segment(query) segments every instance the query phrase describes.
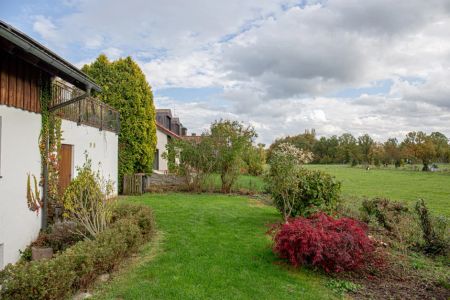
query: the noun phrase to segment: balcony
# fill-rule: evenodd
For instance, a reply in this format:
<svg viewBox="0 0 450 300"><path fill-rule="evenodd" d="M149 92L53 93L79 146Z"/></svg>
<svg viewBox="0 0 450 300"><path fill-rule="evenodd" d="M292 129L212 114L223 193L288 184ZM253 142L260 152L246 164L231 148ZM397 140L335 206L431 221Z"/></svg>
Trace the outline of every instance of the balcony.
<svg viewBox="0 0 450 300"><path fill-rule="evenodd" d="M52 84L52 98L49 105L50 109L55 107L54 113L61 118L100 129L118 133L120 129L120 125L119 112L105 103L91 96L85 96L85 92L75 87L70 86L62 82L57 81Z"/></svg>

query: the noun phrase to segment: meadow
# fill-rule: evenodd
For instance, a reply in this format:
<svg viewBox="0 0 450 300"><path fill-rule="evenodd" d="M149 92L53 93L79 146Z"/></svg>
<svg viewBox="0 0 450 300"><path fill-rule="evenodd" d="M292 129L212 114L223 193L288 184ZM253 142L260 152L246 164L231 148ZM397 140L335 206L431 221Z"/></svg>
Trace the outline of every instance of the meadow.
<svg viewBox="0 0 450 300"><path fill-rule="evenodd" d="M450 165L439 165L440 172L422 172L419 165L406 166L400 169L396 169L392 166L379 168L373 167L368 170L361 166L353 167L346 165L323 165L309 164L304 168L320 170L335 176L342 184L342 194L345 205L354 210L358 209L363 199L377 197L386 197L392 200L406 202L412 205L419 199L424 199L426 203L435 215L443 215L450 218L450 171L449 173ZM243 190L250 190L256 192L264 192L264 182L262 178L248 175L241 175L238 179L234 187L234 191ZM220 178L217 174L213 176L213 184L216 189L220 189Z"/></svg>
<svg viewBox="0 0 450 300"><path fill-rule="evenodd" d="M317 169L328 173L336 177L342 184L342 194L347 205L354 207L359 206L360 202L365 198L380 197L386 197L394 200L407 202L411 204L415 203L419 199L424 199L427 204L434 214L450 217L450 173L446 172L425 172L409 170L398 170L391 168L372 168L368 170L358 167L352 167L345 165L306 165L305 167L309 169Z"/></svg>

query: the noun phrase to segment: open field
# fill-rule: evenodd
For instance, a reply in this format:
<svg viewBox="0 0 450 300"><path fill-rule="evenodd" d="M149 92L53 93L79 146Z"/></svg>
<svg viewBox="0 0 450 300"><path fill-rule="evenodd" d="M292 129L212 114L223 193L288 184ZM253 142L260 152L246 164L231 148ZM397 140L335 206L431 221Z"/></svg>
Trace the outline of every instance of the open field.
<svg viewBox="0 0 450 300"><path fill-rule="evenodd" d="M372 169L368 171L362 168L353 168L346 165L306 165L306 168L321 170L335 176L342 182L342 192L347 201L354 201L355 205L360 202L362 198L379 196L384 197L388 197L394 200L406 201L413 204L418 198L423 198L434 214L444 215L450 218L450 173L442 172L428 172L412 171L389 169Z"/></svg>
<svg viewBox="0 0 450 300"><path fill-rule="evenodd" d="M295 270L283 264L273 254L270 247L272 241L264 234L267 230L267 223L279 221L281 216L274 208L245 197L214 194L165 194L163 195L146 195L139 197L131 197L125 200L147 204L153 208L156 216L159 243L144 249L140 254L139 263L120 275L97 291L95 299L331 299L336 298L330 289L325 287L328 278L305 269Z"/></svg>
<svg viewBox="0 0 450 300"><path fill-rule="evenodd" d="M414 166L408 166L411 170L407 169L383 168L373 168L368 171L361 167L351 167L347 165L304 165L309 169L317 169L328 173L334 176L342 182L342 190L343 196L347 204L354 209L358 208L362 199L366 197L387 197L393 200L406 201L412 204L419 198L423 198L434 214L450 217L450 172L444 171L450 168L448 164L439 166L441 171L437 172L429 172L413 171ZM241 175L235 185L233 189L245 189L260 192L264 192L264 183L262 177L258 177L246 175ZM215 188L220 189L220 177L216 174L213 178Z"/></svg>

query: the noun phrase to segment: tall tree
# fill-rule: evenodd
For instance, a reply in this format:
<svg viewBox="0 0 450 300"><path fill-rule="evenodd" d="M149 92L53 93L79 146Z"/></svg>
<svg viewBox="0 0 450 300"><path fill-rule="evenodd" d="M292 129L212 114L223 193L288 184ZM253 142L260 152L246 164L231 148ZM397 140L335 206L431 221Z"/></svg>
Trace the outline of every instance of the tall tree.
<svg viewBox="0 0 450 300"><path fill-rule="evenodd" d="M372 151L374 144L374 140L367 134L361 135L363 136L358 137L358 147L362 157L363 162L370 164L371 162L371 149Z"/></svg>
<svg viewBox="0 0 450 300"><path fill-rule="evenodd" d="M110 62L106 56L102 54L98 57L96 61L89 65L85 65L82 70L95 80L103 89L99 96L102 101L112 106L120 112L120 119L121 129L119 135L119 188L121 189L121 183L124 174L139 172L151 172L156 143L155 107L154 107L152 90L146 79L144 74L137 64L129 57Z"/></svg>
<svg viewBox="0 0 450 300"><path fill-rule="evenodd" d="M315 144L317 141L316 136L315 129L311 129L311 130L306 129L304 133L293 136L288 136L283 138L277 139L270 145L268 152L268 159L270 159L271 154L273 150L277 148L280 144L284 143L288 143L293 145L299 149L301 149L307 151L312 152Z"/></svg>
<svg viewBox="0 0 450 300"><path fill-rule="evenodd" d="M239 174L245 152L252 146L252 142L257 135L253 127L245 127L241 122L226 120L215 121L211 126L209 138L215 152L215 162L216 170L220 173L222 184L222 192L229 193L233 185Z"/></svg>
<svg viewBox="0 0 450 300"><path fill-rule="evenodd" d="M406 137L402 143L402 146L405 151L405 154L411 158L419 160L422 162L423 166L422 171L429 171L429 165L436 156L436 147L431 138L425 133L420 131L418 132L409 132Z"/></svg>
<svg viewBox="0 0 450 300"><path fill-rule="evenodd" d="M384 144L384 153L385 159L384 157L384 162L390 164L395 164L396 167L400 166L401 162L402 155L401 150L399 146L398 140L395 138L389 138Z"/></svg>
<svg viewBox="0 0 450 300"><path fill-rule="evenodd" d="M337 161L339 142L337 136L332 136L329 138L325 137L321 137L315 144L313 148L314 157L314 161L320 163L332 163Z"/></svg>
<svg viewBox="0 0 450 300"><path fill-rule="evenodd" d="M435 146L436 154L436 158L441 162L447 162L447 157L450 149L449 144L449 139L443 134L439 132L432 132L429 137Z"/></svg>
<svg viewBox="0 0 450 300"><path fill-rule="evenodd" d="M339 143L337 153L337 157L339 162L344 163L349 163L353 161L354 160L359 160L357 141L353 135L349 133L343 133L338 139Z"/></svg>

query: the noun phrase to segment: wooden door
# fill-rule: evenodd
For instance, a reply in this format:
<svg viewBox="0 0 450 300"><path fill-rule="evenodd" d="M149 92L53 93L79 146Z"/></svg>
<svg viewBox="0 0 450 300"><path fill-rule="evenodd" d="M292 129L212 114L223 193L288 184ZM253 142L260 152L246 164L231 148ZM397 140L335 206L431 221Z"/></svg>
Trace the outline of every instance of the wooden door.
<svg viewBox="0 0 450 300"><path fill-rule="evenodd" d="M67 187L71 181L72 177L72 161L73 149L73 145L63 144L61 146L60 159L59 182L58 191L59 189L59 194L62 195Z"/></svg>

